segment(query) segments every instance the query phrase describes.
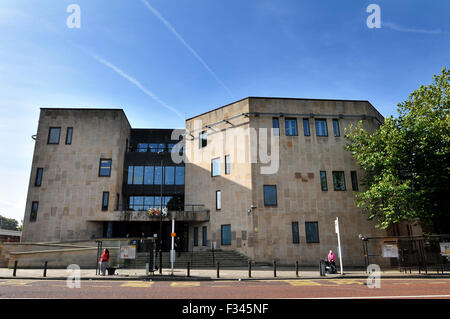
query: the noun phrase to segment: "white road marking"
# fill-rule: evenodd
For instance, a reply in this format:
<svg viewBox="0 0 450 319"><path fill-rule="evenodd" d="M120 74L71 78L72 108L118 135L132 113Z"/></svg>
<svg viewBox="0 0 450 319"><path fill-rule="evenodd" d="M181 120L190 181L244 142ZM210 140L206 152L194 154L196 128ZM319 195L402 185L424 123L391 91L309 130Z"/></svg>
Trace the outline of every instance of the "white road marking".
<svg viewBox="0 0 450 319"><path fill-rule="evenodd" d="M357 297L353 297L355 296L349 297L328 297L308 298L292 298L295 299L395 299L400 298L398 299L407 298L450 298L450 295L412 295L408 296L377 296Z"/></svg>

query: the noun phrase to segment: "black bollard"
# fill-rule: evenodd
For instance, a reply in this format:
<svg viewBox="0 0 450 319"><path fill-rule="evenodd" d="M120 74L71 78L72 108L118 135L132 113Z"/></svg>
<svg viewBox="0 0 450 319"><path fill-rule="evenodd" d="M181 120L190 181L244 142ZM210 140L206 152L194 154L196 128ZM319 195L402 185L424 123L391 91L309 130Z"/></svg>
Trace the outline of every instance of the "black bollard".
<svg viewBox="0 0 450 319"><path fill-rule="evenodd" d="M188 262L187 265L187 277L190 277L190 262Z"/></svg>
<svg viewBox="0 0 450 319"><path fill-rule="evenodd" d="M16 260L14 264L13 276L15 277L16 275L18 261Z"/></svg>
<svg viewBox="0 0 450 319"><path fill-rule="evenodd" d="M296 261L295 266L296 273L296 277L300 276L299 275L299 268L298 261Z"/></svg>
<svg viewBox="0 0 450 319"><path fill-rule="evenodd" d="M48 263L49 262L45 261L44 268L43 277L46 277L47 271L47 267Z"/></svg>
<svg viewBox="0 0 450 319"><path fill-rule="evenodd" d="M217 263L217 278L221 277L220 276L219 271L220 273L220 265L218 261Z"/></svg>
<svg viewBox="0 0 450 319"><path fill-rule="evenodd" d="M274 277L277 277L276 270L276 261L275 258L273 263L274 273Z"/></svg>
<svg viewBox="0 0 450 319"><path fill-rule="evenodd" d="M251 261L249 261L248 264L248 277L251 278Z"/></svg>

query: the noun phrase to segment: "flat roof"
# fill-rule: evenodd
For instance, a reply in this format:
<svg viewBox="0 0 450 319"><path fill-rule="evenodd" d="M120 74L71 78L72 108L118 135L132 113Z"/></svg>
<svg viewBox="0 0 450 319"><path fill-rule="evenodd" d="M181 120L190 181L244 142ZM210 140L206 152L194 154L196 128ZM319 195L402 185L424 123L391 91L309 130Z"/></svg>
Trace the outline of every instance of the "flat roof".
<svg viewBox="0 0 450 319"><path fill-rule="evenodd" d="M202 116L211 112L213 112L226 107L233 104L249 99L264 99L285 100L294 100L315 101L329 101L350 102L366 102L368 103L384 118L372 104L367 100L362 100L340 99L330 99L308 98L302 98L280 97L268 97L254 96L250 96L245 98L244 98L227 104L200 114L186 119L186 121L193 119L197 117Z"/></svg>
<svg viewBox="0 0 450 319"><path fill-rule="evenodd" d="M55 108L47 107L42 107L39 109L44 110L52 110L71 111L118 111L122 112L130 128L132 128L132 127L126 115L125 111L121 108L87 108L83 107L79 108L67 108L53 107Z"/></svg>

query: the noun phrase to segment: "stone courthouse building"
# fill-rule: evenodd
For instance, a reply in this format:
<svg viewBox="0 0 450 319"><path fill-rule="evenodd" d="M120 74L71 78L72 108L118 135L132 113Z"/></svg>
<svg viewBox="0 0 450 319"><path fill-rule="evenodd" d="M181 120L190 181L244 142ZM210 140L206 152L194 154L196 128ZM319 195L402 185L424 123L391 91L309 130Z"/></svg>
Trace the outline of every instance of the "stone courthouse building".
<svg viewBox="0 0 450 319"><path fill-rule="evenodd" d="M361 121L366 129L375 130L383 121L383 117L368 101L249 97L186 120L186 130L136 129L131 127L123 111L119 109L41 109L26 207L22 241L29 242L87 240L96 237L120 237L159 234L160 217L149 216L148 209L168 207L169 215L163 218L162 240L168 244L170 236L170 219L175 218L177 235L181 237L184 251L217 249L238 251L257 261L269 262L275 258L282 264L298 260L301 265L314 265L327 255L329 249L337 250L337 239L334 226L335 219L339 216L343 260L346 265L363 265L362 244L357 235L384 236L387 232L378 230L355 205L354 194L364 188L360 181L363 174L350 153L345 150L344 129Z"/></svg>

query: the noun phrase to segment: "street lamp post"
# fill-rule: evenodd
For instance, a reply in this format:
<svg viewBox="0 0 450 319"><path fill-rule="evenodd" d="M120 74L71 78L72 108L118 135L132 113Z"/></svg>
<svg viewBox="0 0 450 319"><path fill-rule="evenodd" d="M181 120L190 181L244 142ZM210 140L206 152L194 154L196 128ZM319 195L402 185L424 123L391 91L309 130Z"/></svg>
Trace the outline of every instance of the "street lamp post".
<svg viewBox="0 0 450 319"><path fill-rule="evenodd" d="M162 274L162 198L163 188L162 190L163 184L163 160L161 160L161 177L160 196L160 231L159 238L160 236L159 255L160 258L159 263L160 267L159 268L159 273Z"/></svg>

